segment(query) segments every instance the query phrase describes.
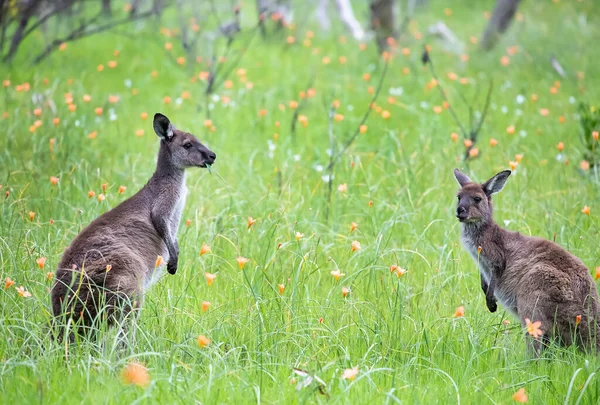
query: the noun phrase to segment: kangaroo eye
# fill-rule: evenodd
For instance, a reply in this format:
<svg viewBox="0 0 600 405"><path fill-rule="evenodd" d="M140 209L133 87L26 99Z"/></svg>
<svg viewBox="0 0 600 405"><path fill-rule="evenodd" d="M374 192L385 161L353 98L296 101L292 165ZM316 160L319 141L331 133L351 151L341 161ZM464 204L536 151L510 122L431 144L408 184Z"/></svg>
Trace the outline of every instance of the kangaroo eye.
<svg viewBox="0 0 600 405"><path fill-rule="evenodd" d="M191 142L186 142L183 146L183 148L187 150L188 149L189 149L193 146Z"/></svg>
<svg viewBox="0 0 600 405"><path fill-rule="evenodd" d="M474 201L477 203L481 202L483 200L479 197L474 197Z"/></svg>

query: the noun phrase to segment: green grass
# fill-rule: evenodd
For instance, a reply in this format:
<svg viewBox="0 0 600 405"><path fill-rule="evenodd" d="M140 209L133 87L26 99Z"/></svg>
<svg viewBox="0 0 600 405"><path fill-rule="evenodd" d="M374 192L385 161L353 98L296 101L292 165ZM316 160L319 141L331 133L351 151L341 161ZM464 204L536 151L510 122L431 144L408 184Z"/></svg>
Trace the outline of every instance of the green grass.
<svg viewBox="0 0 600 405"><path fill-rule="evenodd" d="M370 102L369 86L375 87L384 67L372 43L362 52L354 40L340 41L341 27L326 35L312 21L296 30L296 45L286 45L284 38L255 38L230 77L234 88L216 91L235 102L226 107L216 101L210 115L216 131L204 128L203 86L188 79L207 66L180 67L173 59L183 53L177 40L159 36L157 23L140 24L134 37L109 32L70 44L37 67L25 63L41 42L41 33L27 43L12 67L0 66L0 79L11 79L11 87L0 90L0 114L6 111L0 138L0 280L10 277L17 284L0 292L0 395L4 403L436 403L511 404L513 393L523 386L533 404L597 403L600 396L599 359L570 349L550 349L540 361L528 358L520 324L501 308L494 314L487 312L476 266L459 244L459 225L454 217L456 184L451 170L464 167L462 141L452 142L450 135L458 130L447 109L437 115L431 108L443 104L437 89L425 90L431 73L419 63L424 40L431 45L435 66L452 104L465 122L469 116L459 92L481 109L489 79L495 82L492 105L478 144L479 156L469 164L473 179L484 180L504 168L520 153L524 156L503 192L495 198L495 220L512 230L553 239L583 260L592 272L600 263L600 191L597 175L578 171L583 152L576 113L579 100L598 105L600 98L597 52L592 44L600 35L600 9L590 0L579 2L530 1L522 3L521 17L491 53L482 53L467 39L483 32L485 5L472 1L454 5L452 17L444 15L444 2L434 1L417 13L409 31L425 33L429 24L442 18L467 45L468 62L445 52L433 38L417 41L412 34L399 42L411 55L395 55L376 104L392 113L387 121L374 111L367 122L368 132L359 136L335 166L334 191L327 219L327 184L320 169L329 163L328 110L335 98L345 119L332 124L338 150L356 128ZM136 192L153 173L159 143L149 119L143 122L139 113L161 111L180 128L194 133L218 155L213 173L190 169L187 180L189 193L179 234L179 273L166 276L147 293L136 342L122 353L114 343L114 332L107 332L100 343L82 342L66 347L48 339L47 327L50 317L48 271L54 271L64 248L88 222ZM299 126L294 140L289 130L293 113L287 103L298 98L313 76L315 93L300 113L308 117L308 127ZM146 389L122 384L120 372L132 359L146 364L152 380ZM42 126L32 133L34 93L42 93L56 104L56 114L43 105ZM297 391L303 379L293 373L294 366L317 375L326 383L323 396L314 384ZM561 81L548 62L554 54L570 75ZM507 67L499 63L507 46L520 46ZM342 371L357 366L360 372L354 382L341 379ZM247 90L235 70L243 67L254 88ZM446 78L449 71L470 79L465 86ZM63 98L70 91L78 108L71 114ZM99 193L106 182L105 202L87 196L89 189ZM170 11L161 24L174 29L178 20ZM389 271L393 263L409 271L399 279ZM310 48L302 45L307 28L316 33ZM195 339L202 334L213 340L208 347L199 348ZM14 289L23 285L33 296L22 299ZM30 92L15 92L15 84L30 82ZM215 283L208 288L203 273L217 273ZM337 268L346 274L337 282L329 273ZM182 91L190 91L191 99L175 103ZM199 256L202 243L209 244L213 252ZM465 317L454 318L457 306L465 306ZM241 271L236 256L251 259ZM106 101L112 93L121 97L113 106ZM389 104L390 89L403 89ZM43 270L35 263L38 257L48 258ZM350 252L353 240L360 241L361 250ZM163 49L167 40L175 45L170 54ZM51 186L49 176L60 177L59 185ZM211 301L210 310L202 312L202 301ZM560 156L556 146L561 140L566 145ZM119 62L113 70L106 66L110 59ZM100 118L93 113L96 107L105 108ZM494 149L489 146L490 137L500 141ZM247 230L249 215L258 221ZM127 80L140 92L133 96ZM347 184L347 192L337 191L339 184ZM560 80L558 94L549 91ZM117 191L121 184L128 188L121 196ZM580 213L587 204L592 215ZM352 290L344 299L342 286ZM118 119L109 120L111 107ZM57 139L52 153L49 139ZM234 48L250 38L247 33Z"/></svg>

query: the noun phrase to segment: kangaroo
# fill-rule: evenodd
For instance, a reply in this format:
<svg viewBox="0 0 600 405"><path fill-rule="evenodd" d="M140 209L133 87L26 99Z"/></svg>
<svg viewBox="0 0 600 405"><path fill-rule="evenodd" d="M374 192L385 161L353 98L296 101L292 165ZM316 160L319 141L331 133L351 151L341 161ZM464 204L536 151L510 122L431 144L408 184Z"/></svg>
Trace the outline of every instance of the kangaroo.
<svg viewBox="0 0 600 405"><path fill-rule="evenodd" d="M176 237L187 192L185 184L185 169L191 167L207 167L215 161L216 155L199 141L194 135L176 129L164 115L158 113L154 115L153 128L161 140L156 170L145 186L133 196L94 220L78 234L64 253L57 269L51 295L52 306L55 321L73 321L77 331L90 330L97 319L106 319L109 326L123 319L132 310L141 306L145 290L162 275L165 266L161 265L159 255L165 260L167 273L175 274L178 267L179 248Z"/></svg>
<svg viewBox="0 0 600 405"><path fill-rule="evenodd" d="M600 310L598 293L589 271L582 261L552 241L505 230L496 224L492 215L492 195L502 190L512 171L506 169L482 184L475 183L456 168L454 174L460 186L456 215L462 226L461 240L464 246L480 267L481 287L485 294L487 307L491 313L497 311L497 300L519 318L523 327L527 327L532 322L541 322L542 340L532 336L527 339L528 350L536 356L551 340L565 346L575 344L583 349L600 349L600 335L598 325Z"/></svg>

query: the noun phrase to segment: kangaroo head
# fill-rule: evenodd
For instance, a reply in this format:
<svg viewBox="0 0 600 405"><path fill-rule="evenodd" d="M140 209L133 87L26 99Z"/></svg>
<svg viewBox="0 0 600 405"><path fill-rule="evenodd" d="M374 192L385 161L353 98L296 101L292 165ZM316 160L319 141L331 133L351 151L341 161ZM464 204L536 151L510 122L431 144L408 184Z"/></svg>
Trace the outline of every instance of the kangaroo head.
<svg viewBox="0 0 600 405"><path fill-rule="evenodd" d="M216 154L209 149L198 140L194 135L177 129L173 126L168 118L162 114L156 113L154 116L153 126L156 133L161 139L161 146L166 148L170 157L172 165L179 169L184 169L190 167L206 167L212 164L216 158Z"/></svg>
<svg viewBox="0 0 600 405"><path fill-rule="evenodd" d="M491 195L502 190L511 172L510 170L503 171L497 174L484 183L480 184L472 182L470 178L455 168L454 173L455 177L461 187L458 193L458 201L456 215L460 222L477 224L488 223L492 221L492 202Z"/></svg>

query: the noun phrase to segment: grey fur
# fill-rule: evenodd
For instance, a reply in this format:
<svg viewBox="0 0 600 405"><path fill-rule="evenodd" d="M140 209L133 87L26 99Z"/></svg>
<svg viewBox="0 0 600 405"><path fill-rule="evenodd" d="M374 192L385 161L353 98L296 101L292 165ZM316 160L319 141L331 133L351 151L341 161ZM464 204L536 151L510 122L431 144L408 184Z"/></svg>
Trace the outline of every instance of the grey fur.
<svg viewBox="0 0 600 405"><path fill-rule="evenodd" d="M155 113L153 125L156 133L161 138L156 171L145 186L133 196L96 219L80 232L65 251L59 264L51 294L53 312L57 323L74 322L78 331L90 328L100 317L112 324L124 318L132 309L141 305L145 291L159 276L164 265L154 268L159 254L167 261L166 269L171 275L176 273L179 251L176 237L187 190L185 184L185 169L189 167L206 167L214 162L217 156L192 135L176 129L164 115Z"/></svg>
<svg viewBox="0 0 600 405"><path fill-rule="evenodd" d="M575 344L584 349L598 350L600 346L600 335L598 327L600 308L597 289L588 269L582 261L554 242L539 238L526 236L500 228L493 219L492 194L501 190L510 175L510 171L502 171L483 184L472 183L464 174L455 169L455 176L461 187L458 193L457 217L462 224L462 243L480 267L481 285L486 297L487 308L492 312L496 311L498 301L519 318L524 328L528 318L531 322L540 321L543 334L542 340L528 337L528 348L538 355L546 342L553 340L565 346Z"/></svg>

